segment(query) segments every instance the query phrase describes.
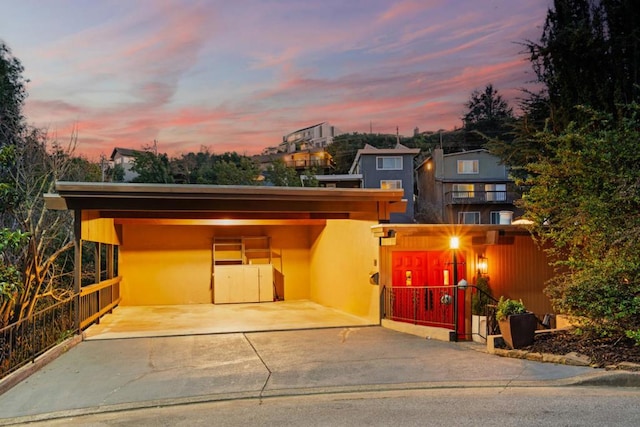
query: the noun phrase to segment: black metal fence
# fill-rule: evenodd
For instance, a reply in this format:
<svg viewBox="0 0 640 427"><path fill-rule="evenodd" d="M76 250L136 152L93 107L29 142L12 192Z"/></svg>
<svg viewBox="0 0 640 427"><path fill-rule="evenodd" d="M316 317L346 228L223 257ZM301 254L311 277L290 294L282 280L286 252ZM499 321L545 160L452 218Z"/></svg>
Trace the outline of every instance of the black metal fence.
<svg viewBox="0 0 640 427"><path fill-rule="evenodd" d="M487 323L476 331L471 332L478 335L485 341L489 335L496 335L500 334L500 331L498 323L496 319L496 312L497 308L495 304L488 304L485 308L483 313L479 315L484 317Z"/></svg>
<svg viewBox="0 0 640 427"><path fill-rule="evenodd" d="M454 286L406 286L404 287L385 287L383 291L384 295L383 317L392 320L426 326L434 326L455 330L454 313Z"/></svg>
<svg viewBox="0 0 640 427"><path fill-rule="evenodd" d="M451 286L402 286L400 287L384 287L382 296L383 300L383 310L382 317L386 319L418 325L439 327L455 331L454 293L456 288ZM486 340L489 335L499 334L499 328L495 316L497 300L482 290L473 285L469 285L466 292L477 292L483 295L488 303L484 305L482 315L485 320L480 328L474 331L473 326L471 331L463 334L468 338L477 335ZM465 321L463 316L459 321ZM461 304L465 304L463 299Z"/></svg>
<svg viewBox="0 0 640 427"><path fill-rule="evenodd" d="M25 319L0 329L0 378L35 360L35 358L77 332L75 328L75 304L77 304L77 297L73 296L68 299L57 303L42 310Z"/></svg>

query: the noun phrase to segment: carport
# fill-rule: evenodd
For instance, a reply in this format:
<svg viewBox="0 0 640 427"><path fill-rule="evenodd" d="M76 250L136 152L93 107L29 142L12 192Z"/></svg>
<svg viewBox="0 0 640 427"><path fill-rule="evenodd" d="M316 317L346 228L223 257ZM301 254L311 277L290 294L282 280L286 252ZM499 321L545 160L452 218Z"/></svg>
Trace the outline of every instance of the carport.
<svg viewBox="0 0 640 427"><path fill-rule="evenodd" d="M404 212L403 192L399 190L305 188L58 182L55 193L45 195L47 208L74 211L75 261L75 284L79 300L77 317L80 327L84 329L118 307L145 307L150 308L181 306L212 306L247 304L265 308L264 304L282 304L285 309L273 319L282 318L282 325L288 324L286 304L305 301L376 325L380 320L380 289L368 280L378 269L378 240L371 232L371 227L389 220L390 212ZM87 247L93 248L95 270L89 274L82 267L83 250L86 258ZM144 311L130 310L144 317Z"/></svg>

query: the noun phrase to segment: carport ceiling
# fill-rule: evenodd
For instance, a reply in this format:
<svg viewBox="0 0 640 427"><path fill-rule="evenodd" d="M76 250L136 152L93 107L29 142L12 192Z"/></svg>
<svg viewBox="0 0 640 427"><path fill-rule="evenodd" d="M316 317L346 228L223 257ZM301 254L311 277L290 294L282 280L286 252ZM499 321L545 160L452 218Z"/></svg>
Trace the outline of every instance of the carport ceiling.
<svg viewBox="0 0 640 427"><path fill-rule="evenodd" d="M387 221L391 212L405 212L407 202L403 199L403 190L311 188L253 186L230 186L163 184L56 182L56 193L45 194L46 208L60 210L88 210L100 212L100 217L111 218L190 219L282 219L286 220L307 219L357 219Z"/></svg>

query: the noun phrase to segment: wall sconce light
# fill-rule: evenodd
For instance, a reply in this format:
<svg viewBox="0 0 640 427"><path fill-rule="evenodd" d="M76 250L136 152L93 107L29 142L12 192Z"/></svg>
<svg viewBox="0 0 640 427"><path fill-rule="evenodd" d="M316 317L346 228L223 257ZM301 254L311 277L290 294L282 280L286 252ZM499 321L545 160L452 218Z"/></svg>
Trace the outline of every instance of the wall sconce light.
<svg viewBox="0 0 640 427"><path fill-rule="evenodd" d="M479 255L477 261L477 267L478 275L486 275L488 272L488 259L483 255Z"/></svg>
<svg viewBox="0 0 640 427"><path fill-rule="evenodd" d="M390 229L387 234L386 237L380 237L379 242L380 246L395 246L396 244L396 231L392 229Z"/></svg>

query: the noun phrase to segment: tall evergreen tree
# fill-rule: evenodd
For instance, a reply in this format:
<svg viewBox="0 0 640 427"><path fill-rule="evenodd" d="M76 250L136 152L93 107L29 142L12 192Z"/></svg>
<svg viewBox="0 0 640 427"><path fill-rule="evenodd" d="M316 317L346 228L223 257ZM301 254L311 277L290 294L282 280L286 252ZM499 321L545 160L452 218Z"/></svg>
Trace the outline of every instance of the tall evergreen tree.
<svg viewBox="0 0 640 427"><path fill-rule="evenodd" d="M559 131L578 116L574 106L580 105L613 114L615 119L620 116L620 105L640 100L640 32L636 25L640 17L640 4L634 0L555 0L553 8L548 12L540 42L528 42L527 47L533 67L539 81L545 85L548 102L550 123L555 131Z"/></svg>
<svg viewBox="0 0 640 427"><path fill-rule="evenodd" d="M562 132L570 123L584 120L583 107L609 114L613 121L624 118L625 105L640 101L640 30L635 24L640 21L640 2L633 0L555 0L547 15L539 42L525 42L529 57L538 80L544 87L540 92L527 92L520 106L523 113L515 125L513 142L493 140L486 147L500 157L521 179L531 172L526 169L527 164L552 153L534 135L540 131Z"/></svg>
<svg viewBox="0 0 640 427"><path fill-rule="evenodd" d="M11 50L0 39L0 147L10 144L15 144L20 134L24 128L24 118L22 114L23 103L27 95L25 85L26 81L22 75L24 70L20 61L11 55Z"/></svg>
<svg viewBox="0 0 640 427"><path fill-rule="evenodd" d="M466 105L468 111L463 117L466 147L468 149L481 148L488 139L510 139L510 135L514 118L512 109L493 86L492 84L488 84L483 91L476 90L472 93L470 98Z"/></svg>

